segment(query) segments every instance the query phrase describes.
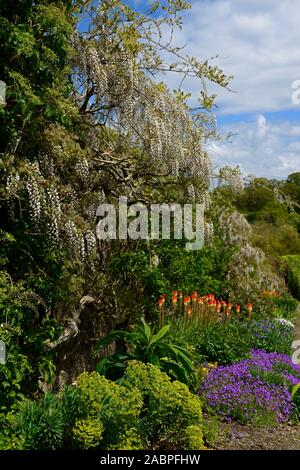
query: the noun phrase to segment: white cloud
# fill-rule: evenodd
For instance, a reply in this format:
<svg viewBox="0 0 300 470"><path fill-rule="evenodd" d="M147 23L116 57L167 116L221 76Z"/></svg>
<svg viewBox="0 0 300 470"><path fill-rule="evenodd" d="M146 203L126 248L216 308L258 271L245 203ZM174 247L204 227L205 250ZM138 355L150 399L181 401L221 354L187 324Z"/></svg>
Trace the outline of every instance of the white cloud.
<svg viewBox="0 0 300 470"><path fill-rule="evenodd" d="M257 136L262 138L263 137L265 136L268 130L267 122L265 117L263 115L259 115L257 119Z"/></svg>
<svg viewBox="0 0 300 470"><path fill-rule="evenodd" d="M296 107L292 103L292 82L300 77L299 31L300 17L300 5L299 0L194 0L190 11L184 14L184 26L182 31L176 33L175 42L186 46L185 52L203 59L218 55L221 56L213 62L222 67L227 74L235 76L231 86L235 93L218 90L218 95L217 103L220 107L220 112L226 114L274 111ZM192 91L194 99L199 91L199 83L190 79L186 84L187 89ZM173 77L168 77L170 85L175 87L175 81Z"/></svg>
<svg viewBox="0 0 300 470"><path fill-rule="evenodd" d="M239 165L246 174L254 174L271 178L283 178L293 172L300 170L300 126L288 120L282 122L266 119L265 113L298 109L300 117L300 106L292 103L292 94L296 92L292 87L293 82L300 79L300 48L299 44L300 0L192 0L192 9L184 15L184 27L175 37L176 44L186 45L185 53L203 59L219 56L211 62L220 66L227 74L235 77L230 85L233 92L209 87L209 91L217 92L218 115L236 115L235 122L221 127L223 135L233 131L232 142L214 142L208 146L209 153L216 166ZM192 99L194 104L201 86L196 80L188 79L185 84L185 89L192 93ZM252 113L254 117L252 121L242 122L242 113ZM176 88L179 82L173 77L167 77L170 88Z"/></svg>
<svg viewBox="0 0 300 470"><path fill-rule="evenodd" d="M235 123L234 128L235 135L231 137L230 142L213 142L208 145L208 151L214 164L221 166L229 165L234 166L239 165L244 174L254 174L271 178L284 178L289 174L300 170L300 142L296 140L299 135L299 126L294 126L288 122L276 123L268 122L264 116L259 114L253 122L245 122ZM226 125L221 129L225 134L232 130L232 125Z"/></svg>

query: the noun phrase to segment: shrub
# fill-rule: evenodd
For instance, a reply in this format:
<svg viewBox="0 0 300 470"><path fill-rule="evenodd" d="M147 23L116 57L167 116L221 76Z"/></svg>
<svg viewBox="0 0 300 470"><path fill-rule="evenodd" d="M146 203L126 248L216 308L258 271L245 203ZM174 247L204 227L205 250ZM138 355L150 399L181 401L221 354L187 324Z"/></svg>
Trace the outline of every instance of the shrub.
<svg viewBox="0 0 300 470"><path fill-rule="evenodd" d="M83 373L78 377L76 388L79 394L77 416L81 423L81 428L77 421L74 428L76 441L79 446L82 446L91 439L90 432L89 421L83 427L82 420L92 420L99 422L99 426L103 427L103 432L98 432L93 435L93 446L101 444L101 447L108 448L118 448L119 444L123 442L123 438L130 430L132 437L136 438L136 425L143 403L141 395L137 389L125 387L116 383L112 382L101 376L96 372L91 373ZM84 428L88 433L84 436ZM96 436L98 436L98 440L96 443Z"/></svg>
<svg viewBox="0 0 300 470"><path fill-rule="evenodd" d="M80 404L80 394L78 389L72 386L65 386L64 390L60 395L62 411L64 422L65 428L65 432L64 439L66 447L72 446L72 429L75 424L76 420L78 416L78 411Z"/></svg>
<svg viewBox="0 0 300 470"><path fill-rule="evenodd" d="M169 376L152 365L133 361L128 367L121 384L112 382L95 372L80 374L74 387L67 387L57 396L47 392L40 401L23 400L15 413L0 417L0 424L4 424L0 436L0 449L57 449L70 447L84 449L97 448L115 450L160 449L199 449L203 447L202 419L201 401L199 397L189 392L187 386L177 381L172 382Z"/></svg>
<svg viewBox="0 0 300 470"><path fill-rule="evenodd" d="M202 296L206 293L212 291L218 296L225 296L228 289L228 282L224 279L224 275L228 261L232 254L232 250L227 247L219 240L215 239L213 244L207 244L200 250L189 251L184 249L184 242L180 241L161 241L157 247L157 253L161 261L159 266L166 280L164 288L174 286L174 288L187 292L191 292L196 288Z"/></svg>
<svg viewBox="0 0 300 470"><path fill-rule="evenodd" d="M0 416L0 450L24 450L24 436L22 436L21 431L16 430L15 422L15 418L12 413L7 413L6 415L2 414Z"/></svg>
<svg viewBox="0 0 300 470"><path fill-rule="evenodd" d="M102 439L103 430L103 426L99 419L86 419L84 420L76 421L75 427L73 429L73 436L75 444L80 448L84 449L88 449L97 446Z"/></svg>
<svg viewBox="0 0 300 470"><path fill-rule="evenodd" d="M203 422L203 427L204 441L205 445L209 446L210 447L214 444L218 436L219 430L219 418L216 416L212 415L210 416L208 415Z"/></svg>
<svg viewBox="0 0 300 470"><path fill-rule="evenodd" d="M76 388L69 386L58 396L48 392L39 401L31 401L27 399L15 404L13 411L9 413L5 416L2 435L0 435L0 450L4 440L11 448L46 449L54 449L62 447L69 447L71 444L71 433L72 429L75 424L78 413L79 401L79 394Z"/></svg>
<svg viewBox="0 0 300 470"><path fill-rule="evenodd" d="M294 421L299 423L300 419L300 382L297 383L299 384L294 385L292 389L292 395L293 401L295 405L296 409L294 417Z"/></svg>
<svg viewBox="0 0 300 470"><path fill-rule="evenodd" d="M138 362L132 362L127 369L122 382L123 386L138 389L142 396L144 404L139 422L138 422L140 433L143 438L144 448L157 449L183 449L188 450L203 448L202 417L201 403L199 397L195 396L188 390L187 386L177 381L171 382L170 378L156 367L150 364L145 364Z"/></svg>
<svg viewBox="0 0 300 470"><path fill-rule="evenodd" d="M276 317L281 317L289 319L293 319L297 310L298 304L297 300L292 296L289 294L283 294L283 295L273 298L273 302L276 309L275 312Z"/></svg>
<svg viewBox="0 0 300 470"><path fill-rule="evenodd" d="M267 425L286 422L295 414L295 406L292 399L291 390L294 385L300 381L300 367L292 363L290 357L282 354L265 352L256 350L252 352L252 357L235 364L218 368L209 372L201 391L205 401L208 406L223 416L233 418L244 424L248 422Z"/></svg>
<svg viewBox="0 0 300 470"><path fill-rule="evenodd" d="M293 328L277 320L244 321L240 321L232 319L217 323L204 328L201 323L196 322L188 323L180 320L172 324L172 333L177 341L189 350L194 354L194 363L196 366L200 363L205 362L217 362L221 365L225 365L237 362L247 357L252 349L262 349L269 352L277 352L287 354L291 354L291 347L293 332Z"/></svg>
<svg viewBox="0 0 300 470"><path fill-rule="evenodd" d="M298 305L297 300L289 294L287 293L279 295L268 295L264 291L260 296L258 300L255 305L255 318L258 319L283 318L289 319L293 319L295 315Z"/></svg>
<svg viewBox="0 0 300 470"><path fill-rule="evenodd" d="M286 280L288 286L292 294L296 299L300 300L300 255L290 255L282 257L282 267Z"/></svg>
<svg viewBox="0 0 300 470"><path fill-rule="evenodd" d="M191 339L192 339L198 361L218 362L220 364L231 364L232 362L236 362L246 357L251 348L250 343L250 335L247 327L249 323L244 323L234 320L227 320L227 321L216 324L198 332L194 331Z"/></svg>
<svg viewBox="0 0 300 470"><path fill-rule="evenodd" d="M52 450L61 448L63 446L64 428L64 424L63 415L60 402L55 395L47 392L40 401L35 401L25 400L20 403L18 410L14 418L16 433L20 433L24 440L24 449L47 449Z"/></svg>
<svg viewBox="0 0 300 470"><path fill-rule="evenodd" d="M52 340L56 337L60 329L56 321L45 318L41 319L40 315L41 311L45 306L42 299L34 292L25 288L25 283L20 281L14 282L9 274L0 269L0 339L6 345L6 364L0 364L0 412L7 413L19 402L36 386L38 377L42 377L47 384L53 382L55 373L55 366L53 360L53 352L45 349L44 339ZM3 232L0 228L0 268L2 261L2 251L5 245L3 237Z"/></svg>
<svg viewBox="0 0 300 470"><path fill-rule="evenodd" d="M175 448L189 449L202 448L202 418L201 403L198 397L190 393L187 386L177 381L172 382L169 376L150 364L133 361L128 365L121 384L109 381L95 372L90 374L84 373L78 378L76 387L80 394L80 402L78 410L78 419L73 430L74 440L77 446L86 448L87 445L99 446L103 448L114 449L136 449L141 448L160 449ZM91 421L99 422L103 423L103 431L96 425L96 432L92 432Z"/></svg>
<svg viewBox="0 0 300 470"><path fill-rule="evenodd" d="M272 321L262 320L257 322L253 322L250 324L251 346L254 349L260 349L269 352L276 352L284 354L290 355L292 351L291 347L293 336L293 328L287 324L274 320Z"/></svg>
<svg viewBox="0 0 300 470"><path fill-rule="evenodd" d="M56 449L70 447L85 449L100 446L109 449L132 449L136 448L140 440L137 434L136 425L143 403L141 395L136 389L129 389L108 380L95 372L91 374L85 373L78 377L76 387L68 387L58 396L47 392L40 401L23 400L19 405L16 412L9 415L4 424L0 439L0 448L45 449ZM126 441L126 447L122 447Z"/></svg>
<svg viewBox="0 0 300 470"><path fill-rule="evenodd" d="M203 444L203 434L202 429L195 425L191 425L186 428L183 433L184 438L185 448L188 449L196 450L203 449L204 445Z"/></svg>

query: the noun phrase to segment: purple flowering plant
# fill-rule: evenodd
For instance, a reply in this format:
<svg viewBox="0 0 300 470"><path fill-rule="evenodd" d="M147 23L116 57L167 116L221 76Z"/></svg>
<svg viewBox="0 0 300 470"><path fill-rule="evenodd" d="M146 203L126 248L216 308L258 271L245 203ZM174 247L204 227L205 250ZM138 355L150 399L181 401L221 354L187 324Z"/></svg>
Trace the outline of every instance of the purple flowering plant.
<svg viewBox="0 0 300 470"><path fill-rule="evenodd" d="M201 389L201 394L207 407L226 418L230 417L244 424L249 423L264 425L289 422L298 413L292 397L292 387L300 381L300 366L294 364L289 356L279 353L270 353L260 350L251 350L251 358L229 365L219 367L210 371Z"/></svg>
<svg viewBox="0 0 300 470"><path fill-rule="evenodd" d="M287 324L281 323L280 321L272 320L261 320L257 321L253 321L249 326L250 332L252 339L252 349L259 349L270 352L278 352L290 355L292 351L291 347L293 336L293 328Z"/></svg>

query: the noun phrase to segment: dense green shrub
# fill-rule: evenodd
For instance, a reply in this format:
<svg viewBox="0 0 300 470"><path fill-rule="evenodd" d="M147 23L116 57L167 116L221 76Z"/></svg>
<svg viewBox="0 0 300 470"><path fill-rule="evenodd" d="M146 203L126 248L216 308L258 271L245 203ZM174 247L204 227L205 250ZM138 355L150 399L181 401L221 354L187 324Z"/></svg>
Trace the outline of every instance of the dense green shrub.
<svg viewBox="0 0 300 470"><path fill-rule="evenodd" d="M260 349L270 352L276 352L286 354L290 354L293 334L293 329L289 326L277 320L243 321L239 321L232 319L203 328L202 323L178 321L172 324L172 333L177 341L188 349L194 356L194 362L195 366L202 362L217 362L221 365L225 365L242 360L247 357L252 349Z"/></svg>
<svg viewBox="0 0 300 470"><path fill-rule="evenodd" d="M252 322L249 329L250 337L250 349L258 349L270 352L276 352L288 355L292 353L293 328L287 324L281 322L277 320L269 321L265 320L257 321Z"/></svg>
<svg viewBox="0 0 300 470"><path fill-rule="evenodd" d="M103 425L99 419L85 419L83 420L76 421L75 427L73 429L73 434L74 442L79 448L86 449L98 446L102 439L103 429Z"/></svg>
<svg viewBox="0 0 300 470"><path fill-rule="evenodd" d="M0 449L56 449L72 447L82 449L96 448L116 450L157 449L199 449L203 447L201 402L198 396L192 394L185 385L177 381L172 382L169 376L150 364L132 361L126 371L121 384L110 381L96 372L80 374L74 387L67 387L57 396L48 392L38 401L23 400L12 414L0 417L0 424L4 424L0 432Z"/></svg>
<svg viewBox="0 0 300 470"><path fill-rule="evenodd" d="M204 294L208 292L214 292L217 296L226 295L228 284L224 279L224 272L229 259L232 254L232 250L224 247L217 239L214 244L206 245L200 250L185 250L185 240L161 240L157 242L152 241L152 250L150 254L146 246L141 245L138 252L128 251L116 254L112 260L110 267L114 275L123 275L125 271L132 282L143 284L143 298L139 299L149 308L154 303L158 296L167 290L172 288L188 292L197 289L200 294ZM149 258L154 258L154 253L157 260L157 266L149 262ZM136 299L131 299L131 302Z"/></svg>
<svg viewBox="0 0 300 470"><path fill-rule="evenodd" d="M0 433L0 449L20 448L25 449L56 449L69 447L84 449L96 447L111 449L135 449L141 447L141 441L137 432L137 424L143 404L141 395L137 389L130 389L109 381L95 372L90 374L86 373L79 376L76 387L68 387L58 396L47 392L42 399L38 401L23 400L14 412L5 418L3 429Z"/></svg>
<svg viewBox="0 0 300 470"><path fill-rule="evenodd" d="M45 382L49 383L53 381L55 373L54 356L52 350L45 350L44 339L49 338L54 339L59 335L60 329L54 320L45 318L38 323L36 318L39 318L40 310L44 308L41 298L33 292L25 288L24 282L13 282L8 273L0 270L0 340L4 342L6 347L6 359L5 364L0 364L0 412L6 413L10 410L13 404L23 399L26 394L36 385L38 377L43 378ZM0 230L0 247L2 239ZM0 267L1 265L1 248L0 250Z"/></svg>
<svg viewBox="0 0 300 470"><path fill-rule="evenodd" d="M215 237L214 243L205 245L201 250L190 251L186 250L182 244L175 244L174 241L166 243L160 243L157 248L157 252L161 262L159 266L167 281L165 287L181 290L185 292L192 292L196 289L200 295L204 295L209 292L214 292L217 297L226 296L228 289L228 282L224 279L228 261L233 253L231 248L226 247Z"/></svg>
<svg viewBox="0 0 300 470"><path fill-rule="evenodd" d="M300 300L300 255L289 255L282 257L282 265L283 271L285 275L286 281L289 288L294 297Z"/></svg>
<svg viewBox="0 0 300 470"><path fill-rule="evenodd" d="M291 295L287 293L280 295L268 295L262 294L259 298L254 307L254 315L256 319L284 318L292 320L295 317L298 305L298 301Z"/></svg>
<svg viewBox="0 0 300 470"><path fill-rule="evenodd" d="M212 362L217 362L220 364L229 364L240 360L246 356L250 349L250 339L248 330L243 325L243 323L233 320L217 323L204 328L196 322L191 324L181 321L173 323L173 331L177 340L186 347L193 352L195 364L207 361Z"/></svg>
<svg viewBox="0 0 300 470"><path fill-rule="evenodd" d="M295 315L297 310L298 304L297 300L291 295L289 294L285 294L280 296L273 299L273 302L276 308L276 317L279 317L289 319L293 319Z"/></svg>
<svg viewBox="0 0 300 470"><path fill-rule="evenodd" d="M79 393L79 398L77 412L77 418L75 426L75 434L76 442L79 446L83 446L92 439L94 445L101 445L102 448L121 448L124 435L132 434L132 438L136 441L136 435L135 431L140 412L143 404L142 398L138 390L126 387L110 381L97 373L83 373L78 377L76 388ZM97 420L101 422L104 430L100 433L100 427L96 427L94 435L91 435L90 420ZM87 433L85 436L84 429L86 429ZM134 444L130 442L130 447Z"/></svg>
<svg viewBox="0 0 300 470"><path fill-rule="evenodd" d="M90 374L85 373L79 376L76 387L80 395L79 406L77 412L78 418L73 429L74 444L79 447L98 446L109 449L168 448L197 449L202 447L202 420L201 403L199 398L190 393L187 387L179 382L172 382L170 378L153 365L132 361L127 368L121 384L109 381L95 372ZM99 424L93 428L92 422L102 423L103 427Z"/></svg>
<svg viewBox="0 0 300 470"><path fill-rule="evenodd" d="M40 401L36 401L24 400L19 406L18 412L15 416L15 428L18 434L19 431L24 440L24 449L47 449L52 450L61 448L63 446L64 432L64 422L61 403L56 396L50 393L46 393Z"/></svg>
<svg viewBox="0 0 300 470"><path fill-rule="evenodd" d="M142 395L144 404L138 425L144 444L145 448L158 449L177 449L194 450L203 448L202 417L202 412L200 399L189 391L187 386L177 381L171 382L170 378L156 367L150 364L145 364L138 362L131 362L127 369L122 384L126 387L138 389Z"/></svg>
<svg viewBox="0 0 300 470"><path fill-rule="evenodd" d="M250 339L246 328L244 328L242 323L232 320L217 324L205 330L196 343L196 352L201 355L208 361L213 362L217 362L220 364L228 364L239 361L247 355L250 349Z"/></svg>
<svg viewBox="0 0 300 470"><path fill-rule="evenodd" d="M0 414L0 450L20 450L24 449L24 437L21 429L16 429L15 416L11 413L5 414Z"/></svg>
<svg viewBox="0 0 300 470"><path fill-rule="evenodd" d="M215 442L218 436L219 430L219 420L217 416L211 415L207 415L203 421L203 436L205 445L212 447L212 446Z"/></svg>

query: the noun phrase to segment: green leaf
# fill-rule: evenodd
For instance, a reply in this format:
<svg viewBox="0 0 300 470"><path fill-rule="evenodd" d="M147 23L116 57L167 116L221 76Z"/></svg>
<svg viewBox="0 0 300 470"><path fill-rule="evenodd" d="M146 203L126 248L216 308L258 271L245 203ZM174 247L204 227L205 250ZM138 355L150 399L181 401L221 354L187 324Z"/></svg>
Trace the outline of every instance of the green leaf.
<svg viewBox="0 0 300 470"><path fill-rule="evenodd" d="M148 342L151 344L150 337L151 339L151 330L149 326L145 321L142 317L142 319L143 329L144 329L143 331L146 337Z"/></svg>
<svg viewBox="0 0 300 470"><path fill-rule="evenodd" d="M162 339L164 337L165 337L168 332L170 328L170 324L165 326L155 335L154 334L149 344L149 346L150 346L155 343Z"/></svg>
<svg viewBox="0 0 300 470"><path fill-rule="evenodd" d="M294 399L294 397L297 393L300 388L300 381L298 384L293 387L292 392L292 396Z"/></svg>
<svg viewBox="0 0 300 470"><path fill-rule="evenodd" d="M186 384L188 380L188 377L186 372L184 368L179 364L177 362L166 359L162 359L161 363L162 362L164 366L163 369L168 373L169 371L173 372L173 375L181 382Z"/></svg>
<svg viewBox="0 0 300 470"><path fill-rule="evenodd" d="M123 340L123 341L131 343L132 335L130 332L123 331L119 330L115 330L110 333L99 341L98 345L95 348L95 352L99 352L113 342L117 340Z"/></svg>

